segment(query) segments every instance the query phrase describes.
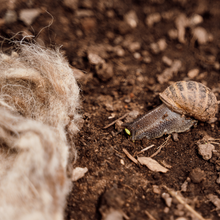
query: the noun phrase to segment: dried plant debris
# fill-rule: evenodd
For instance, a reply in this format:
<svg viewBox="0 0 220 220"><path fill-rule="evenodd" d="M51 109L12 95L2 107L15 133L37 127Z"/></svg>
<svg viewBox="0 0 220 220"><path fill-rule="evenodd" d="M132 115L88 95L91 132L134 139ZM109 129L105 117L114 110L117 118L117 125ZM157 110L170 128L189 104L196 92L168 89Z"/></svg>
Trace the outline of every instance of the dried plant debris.
<svg viewBox="0 0 220 220"><path fill-rule="evenodd" d="M159 164L157 161L149 157L138 157L138 159L139 163L148 167L151 171L158 172L166 173L168 170L168 169Z"/></svg>
<svg viewBox="0 0 220 220"><path fill-rule="evenodd" d="M1 144L0 151L0 208L1 206L0 213L1 219L7 220L14 219L20 220L29 219L51 219L63 220L63 210L65 206L66 196L70 189L70 185L71 181L67 178L66 169L68 154L68 147L65 141L61 139L57 130L54 130L50 127L39 122L24 118L15 113L9 111L0 106L0 140Z"/></svg>
<svg viewBox="0 0 220 220"><path fill-rule="evenodd" d="M57 128L64 137L64 128L68 125L68 132L75 133L79 130L78 126L81 121L81 117L78 112L80 106L79 97L79 88L74 77L73 70L59 51L55 51L43 48L37 45L31 44L22 44L18 46L18 53L14 53L10 56L4 54L0 54L0 99L7 103L14 111L19 112L23 117L31 118Z"/></svg>
<svg viewBox="0 0 220 220"><path fill-rule="evenodd" d="M218 210L219 212L220 208L220 200L217 195L210 194L206 197L216 206L216 210ZM220 218L220 213L218 215Z"/></svg>

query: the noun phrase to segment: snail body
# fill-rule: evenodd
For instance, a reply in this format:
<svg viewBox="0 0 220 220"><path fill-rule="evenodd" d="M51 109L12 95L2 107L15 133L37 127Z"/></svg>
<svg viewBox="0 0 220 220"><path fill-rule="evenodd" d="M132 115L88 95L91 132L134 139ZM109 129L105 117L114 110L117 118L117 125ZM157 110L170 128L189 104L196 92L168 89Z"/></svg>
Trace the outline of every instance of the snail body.
<svg viewBox="0 0 220 220"><path fill-rule="evenodd" d="M184 82L186 81L179 81L170 86L163 92L159 94L160 98L164 103L141 117L137 119L132 123L123 125L127 128L126 132L131 133L133 141L141 139L145 136L149 139L158 138L166 134L170 134L174 132L178 133L183 132L189 130L191 126L197 123L197 119L203 121L207 121L214 117L217 112L218 108L217 100L215 96L209 88L200 83L192 81Z"/></svg>

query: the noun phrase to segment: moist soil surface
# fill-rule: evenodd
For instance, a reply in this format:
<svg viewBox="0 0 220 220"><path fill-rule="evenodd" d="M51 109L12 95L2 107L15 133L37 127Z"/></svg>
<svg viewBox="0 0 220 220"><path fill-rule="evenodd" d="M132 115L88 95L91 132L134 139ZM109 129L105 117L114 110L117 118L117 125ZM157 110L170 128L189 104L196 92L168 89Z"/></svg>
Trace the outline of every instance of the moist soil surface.
<svg viewBox="0 0 220 220"><path fill-rule="evenodd" d="M10 48L10 40L18 40L35 41L48 47L59 48L67 58L71 66L78 69L76 76L81 89L82 105L82 111L84 123L77 136L69 135L69 139L73 141L78 152L77 161L71 166L76 167L87 167L88 171L82 178L73 183L73 188L67 199L67 204L65 212L65 220L88 219L171 219L199 219L175 198L168 193L169 189L181 192L181 198L195 210L205 219L220 219L220 181L219 177L220 167L220 151L218 140L212 141L215 149L209 159L204 160L198 151L199 142L206 144L211 142L210 138L219 138L219 113L216 114L217 120L212 124L200 121L188 131L173 136L167 140L168 134L156 139L149 140L145 138L133 142L121 126L122 122L130 122L161 104L158 94L174 82L182 80L192 80L203 83L211 89L220 101L220 70L220 1L199 0L195 1L185 0L145 0L68 0L62 1L44 0L17 0L12 6L6 1L2 1L0 13L2 44L2 51L7 52ZM138 156L151 157L167 139L166 145L152 158L169 169L166 173L152 171L145 166L131 161L122 150L126 149L137 160L137 152L153 144L152 148L138 154ZM19 15L23 9L41 9L40 14L28 25ZM9 8L19 16L12 21L6 22L6 15ZM129 112L133 112L106 129L104 127ZM202 27L202 33L196 34L196 27Z"/></svg>

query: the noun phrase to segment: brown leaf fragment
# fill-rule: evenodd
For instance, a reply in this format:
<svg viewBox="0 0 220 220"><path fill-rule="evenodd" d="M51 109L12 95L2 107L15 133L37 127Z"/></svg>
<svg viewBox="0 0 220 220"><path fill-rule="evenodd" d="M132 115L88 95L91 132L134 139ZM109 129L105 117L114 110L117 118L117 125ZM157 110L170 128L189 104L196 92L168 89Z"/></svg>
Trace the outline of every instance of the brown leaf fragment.
<svg viewBox="0 0 220 220"><path fill-rule="evenodd" d="M144 165L148 167L151 171L158 172L166 173L168 170L168 169L159 164L157 161L149 157L138 157L138 160L141 165Z"/></svg>

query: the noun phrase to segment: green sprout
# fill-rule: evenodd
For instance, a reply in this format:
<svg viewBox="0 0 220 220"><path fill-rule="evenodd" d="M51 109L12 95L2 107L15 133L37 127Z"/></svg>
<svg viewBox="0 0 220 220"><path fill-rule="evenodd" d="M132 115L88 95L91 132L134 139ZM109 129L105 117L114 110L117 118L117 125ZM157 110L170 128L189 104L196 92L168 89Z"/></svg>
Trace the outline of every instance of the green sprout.
<svg viewBox="0 0 220 220"><path fill-rule="evenodd" d="M129 135L131 135L131 132L126 128L125 127L125 132Z"/></svg>

